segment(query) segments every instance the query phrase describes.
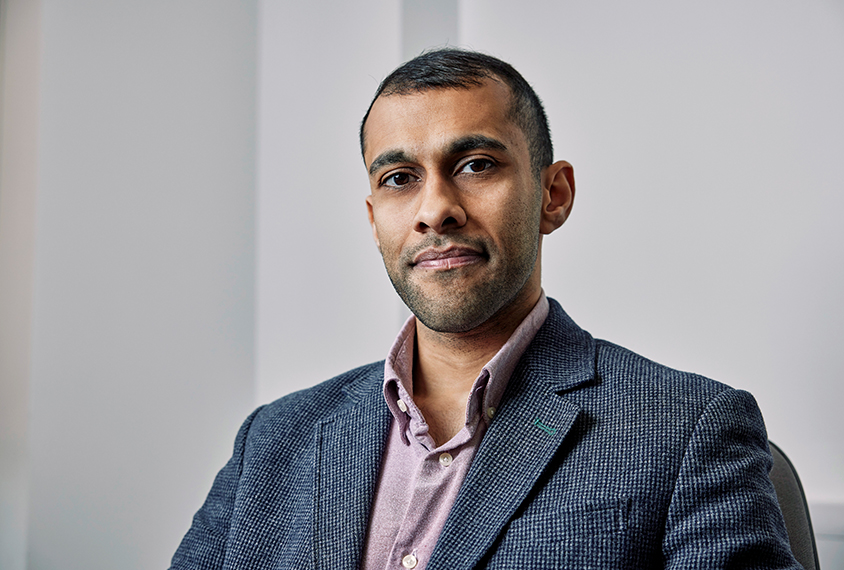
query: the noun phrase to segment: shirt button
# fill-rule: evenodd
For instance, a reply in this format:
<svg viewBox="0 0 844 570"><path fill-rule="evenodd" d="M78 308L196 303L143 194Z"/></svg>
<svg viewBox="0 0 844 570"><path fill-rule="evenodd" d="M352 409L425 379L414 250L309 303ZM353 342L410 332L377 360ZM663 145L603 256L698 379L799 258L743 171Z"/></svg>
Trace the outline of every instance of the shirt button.
<svg viewBox="0 0 844 570"><path fill-rule="evenodd" d="M489 419L492 419L494 416L496 411L494 407L489 407L486 412Z"/></svg>
<svg viewBox="0 0 844 570"><path fill-rule="evenodd" d="M398 406L401 411L407 413L408 409L407 405L400 399L399 400L398 398L397 403Z"/></svg>
<svg viewBox="0 0 844 570"><path fill-rule="evenodd" d="M410 569L415 568L418 562L417 558L413 554L409 554L404 556L402 560L402 564L404 568Z"/></svg>
<svg viewBox="0 0 844 570"><path fill-rule="evenodd" d="M452 463L453 459L453 458L451 454L447 452L443 452L439 457L439 461L442 466L447 467Z"/></svg>

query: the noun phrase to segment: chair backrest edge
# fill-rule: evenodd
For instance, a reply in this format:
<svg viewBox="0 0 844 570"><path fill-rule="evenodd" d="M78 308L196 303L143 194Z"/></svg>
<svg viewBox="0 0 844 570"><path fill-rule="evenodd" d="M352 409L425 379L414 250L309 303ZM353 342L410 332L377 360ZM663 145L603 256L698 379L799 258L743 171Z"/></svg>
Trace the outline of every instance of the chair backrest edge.
<svg viewBox="0 0 844 570"><path fill-rule="evenodd" d="M803 510L808 528L809 538L811 542L811 547L814 560L814 570L820 569L816 543L809 510L802 484L794 466L788 457L779 446L770 441L768 442L775 464L779 462L786 467L793 478L794 482L799 490L800 499L802 502ZM773 478L771 482L776 483Z"/></svg>

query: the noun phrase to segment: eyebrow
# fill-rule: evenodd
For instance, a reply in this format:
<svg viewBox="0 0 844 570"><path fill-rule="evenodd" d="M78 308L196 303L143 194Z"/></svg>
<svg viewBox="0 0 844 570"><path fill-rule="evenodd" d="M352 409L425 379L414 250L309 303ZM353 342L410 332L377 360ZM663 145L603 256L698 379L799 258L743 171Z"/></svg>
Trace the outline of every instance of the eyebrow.
<svg viewBox="0 0 844 570"><path fill-rule="evenodd" d="M504 152L509 149L504 143L496 139L482 135L468 135L451 142L446 148L445 154L449 156L476 150L480 150L484 149ZM368 174L373 175L379 170L389 165L406 162L414 162L414 157L402 150L387 150L379 156L371 163Z"/></svg>
<svg viewBox="0 0 844 570"><path fill-rule="evenodd" d="M446 155L453 155L475 150L480 150L484 149L488 150L507 151L507 146L502 142L496 139L482 135L471 135L454 140L447 148Z"/></svg>
<svg viewBox="0 0 844 570"><path fill-rule="evenodd" d="M389 150L378 156L372 163L369 168L369 174L372 175L380 169L392 164L407 162L413 162L413 157L402 150Z"/></svg>

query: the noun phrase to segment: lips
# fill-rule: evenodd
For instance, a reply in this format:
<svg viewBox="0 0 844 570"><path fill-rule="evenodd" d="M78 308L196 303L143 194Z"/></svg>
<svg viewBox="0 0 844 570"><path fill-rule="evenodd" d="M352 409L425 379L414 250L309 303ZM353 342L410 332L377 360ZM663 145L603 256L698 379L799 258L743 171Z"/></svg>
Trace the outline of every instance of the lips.
<svg viewBox="0 0 844 570"><path fill-rule="evenodd" d="M422 251L413 258L412 265L418 268L425 269L430 269L447 270L468 265L482 261L484 257L481 253L471 248L459 246L452 246L444 249L429 248Z"/></svg>

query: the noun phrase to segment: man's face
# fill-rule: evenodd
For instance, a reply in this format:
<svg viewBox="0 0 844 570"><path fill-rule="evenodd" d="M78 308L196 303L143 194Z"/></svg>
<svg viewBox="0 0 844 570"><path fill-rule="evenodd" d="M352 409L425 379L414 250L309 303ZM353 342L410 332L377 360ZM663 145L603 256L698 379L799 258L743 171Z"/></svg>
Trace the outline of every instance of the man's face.
<svg viewBox="0 0 844 570"><path fill-rule="evenodd" d="M365 127L365 160L370 176L371 194L367 199L370 222L389 277L404 302L423 324L434 331L457 333L472 330L526 297L539 297L538 255L540 236L541 187L531 168L527 142L521 130L507 116L511 96L507 86L489 79L481 86L469 89L437 89L411 94L380 97L373 105Z"/></svg>

